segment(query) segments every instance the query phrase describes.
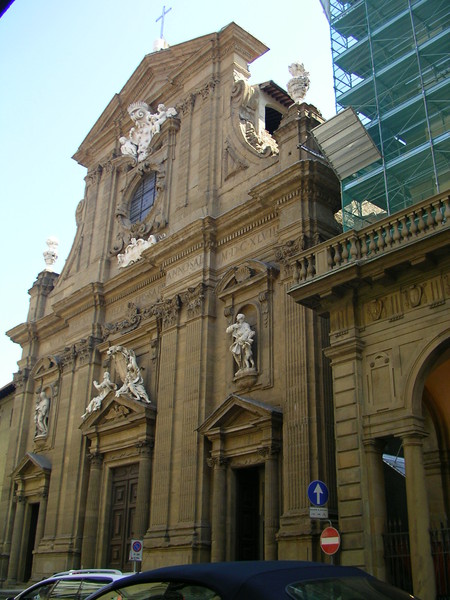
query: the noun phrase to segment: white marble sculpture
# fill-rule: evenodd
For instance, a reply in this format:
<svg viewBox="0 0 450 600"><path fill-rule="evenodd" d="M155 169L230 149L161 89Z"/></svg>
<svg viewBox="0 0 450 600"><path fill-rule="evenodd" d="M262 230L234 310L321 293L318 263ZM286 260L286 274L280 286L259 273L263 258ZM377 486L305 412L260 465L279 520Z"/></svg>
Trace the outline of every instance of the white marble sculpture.
<svg viewBox="0 0 450 600"><path fill-rule="evenodd" d="M115 397L125 396L146 403L150 403L147 393L144 387L143 380L139 367L138 367L135 354L133 350L129 350L124 347L119 345L109 347L108 356L114 357L116 366L123 383L121 387L115 391Z"/></svg>
<svg viewBox="0 0 450 600"><path fill-rule="evenodd" d="M49 416L50 400L44 391L41 391L36 399L35 414L34 421L35 419L35 437L45 437L48 432L48 420Z"/></svg>
<svg viewBox="0 0 450 600"><path fill-rule="evenodd" d="M309 72L307 72L302 62L297 61L291 64L288 68L292 78L288 81L287 86L288 93L294 101L296 103L300 104L304 99L309 88L310 84Z"/></svg>
<svg viewBox="0 0 450 600"><path fill-rule="evenodd" d="M142 252L147 248L153 245L158 241L156 235L150 235L147 240L132 238L130 242L126 247L124 253L120 253L117 257L118 263L118 268L123 268L128 266L140 260Z"/></svg>
<svg viewBox="0 0 450 600"><path fill-rule="evenodd" d="M102 382L93 381L93 385L97 390L99 392L97 396L93 397L86 408L85 412L82 416L83 420L91 413L100 409L102 404L103 399L107 396L110 391L114 391L117 389L117 385L113 383L110 379L110 375L108 371L105 371Z"/></svg>
<svg viewBox="0 0 450 600"><path fill-rule="evenodd" d="M49 237L46 242L48 248L43 253L44 258L46 265L46 271L54 272L53 266L58 258L58 248L59 242L57 238L53 237Z"/></svg>
<svg viewBox="0 0 450 600"><path fill-rule="evenodd" d="M134 124L129 133L128 137L123 136L119 138L122 154L131 156L138 162L142 161L149 155L149 146L152 139L155 134L159 133L161 124L168 118L176 117L177 113L174 108L166 108L164 104L159 104L157 113L151 113L148 105L144 102L137 102L132 104L128 108L128 112Z"/></svg>
<svg viewBox="0 0 450 600"><path fill-rule="evenodd" d="M226 333L231 333L233 338L233 342L230 347L230 350L238 367L237 375L255 369L255 366L253 358L252 345L255 333L250 326L245 320L245 315L239 313L236 318L236 323L232 324L226 329Z"/></svg>

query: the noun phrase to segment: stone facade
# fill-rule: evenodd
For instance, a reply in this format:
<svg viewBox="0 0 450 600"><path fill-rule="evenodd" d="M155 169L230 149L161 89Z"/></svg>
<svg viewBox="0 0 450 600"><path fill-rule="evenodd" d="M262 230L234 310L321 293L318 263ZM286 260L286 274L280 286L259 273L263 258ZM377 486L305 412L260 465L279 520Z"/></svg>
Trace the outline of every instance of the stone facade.
<svg viewBox="0 0 450 600"><path fill-rule="evenodd" d="M320 559L320 522L309 519L308 483L315 478L328 482L330 518L337 518L337 504L331 370L323 349L328 343L329 321L298 304L287 293L295 283L292 256L340 233L334 214L339 208L339 184L327 164L299 147L323 118L313 105L296 104L272 82L250 87L248 65L268 48L233 23L219 32L147 55L121 91L112 100L73 157L87 168L85 195L76 210L77 230L71 251L60 275L44 270L31 288L28 321L7 332L23 349L16 385L11 435L1 499L1 579L8 584L42 577L56 571L79 567L118 567L127 569L130 538L144 540L143 569L173 563L246 558L291 558ZM238 370L230 350L231 336L227 331L241 313L252 330L252 368ZM150 181L155 192L148 214L134 221L130 210L138 189ZM131 109L139 104L147 128L144 142L132 133ZM163 105L172 111L147 135Z"/></svg>
<svg viewBox="0 0 450 600"><path fill-rule="evenodd" d="M391 577L384 556L383 539L390 510L395 499L383 472L382 454L389 446L396 447L404 458L406 471L406 493L403 523L409 534L411 553L411 575L415 594L428 600L435 599L434 572L429 530L447 521L450 497L449 439L450 425L449 398L447 383L450 366L450 257L449 246L450 198L448 192L436 196L358 231L350 231L290 258L296 281L289 293L298 303L330 318L330 345L325 352L331 361L333 374L339 521L342 538L342 563L360 565L383 579Z"/></svg>

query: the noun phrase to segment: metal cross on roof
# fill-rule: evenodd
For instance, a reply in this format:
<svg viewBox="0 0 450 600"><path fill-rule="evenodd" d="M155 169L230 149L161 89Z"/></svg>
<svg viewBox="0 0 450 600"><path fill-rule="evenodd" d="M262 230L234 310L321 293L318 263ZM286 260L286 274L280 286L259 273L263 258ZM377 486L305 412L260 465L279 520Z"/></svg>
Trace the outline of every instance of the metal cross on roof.
<svg viewBox="0 0 450 600"><path fill-rule="evenodd" d="M163 38L164 18L167 13L171 10L171 6L166 12L165 7L165 6L164 4L162 15L157 18L155 22L159 22L157 21L161 20L161 29L160 38L163 39Z"/></svg>

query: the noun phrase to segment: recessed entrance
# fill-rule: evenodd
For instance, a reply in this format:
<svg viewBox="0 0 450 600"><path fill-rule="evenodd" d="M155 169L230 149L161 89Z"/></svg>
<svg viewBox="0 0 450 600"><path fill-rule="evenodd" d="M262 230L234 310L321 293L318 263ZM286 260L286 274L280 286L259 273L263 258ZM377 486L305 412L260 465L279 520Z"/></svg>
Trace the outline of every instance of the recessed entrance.
<svg viewBox="0 0 450 600"><path fill-rule="evenodd" d="M25 567L23 581L29 581L32 573L33 553L36 537L37 526L39 511L39 503L33 503L29 505L29 519L28 538L26 550Z"/></svg>
<svg viewBox="0 0 450 600"><path fill-rule="evenodd" d="M263 521L262 517L263 513L263 484L262 469L257 467L235 470L236 480L236 560L257 560L263 558Z"/></svg>
<svg viewBox="0 0 450 600"><path fill-rule="evenodd" d="M108 567L128 571L132 571L132 566L128 559L131 540L133 537L133 523L136 504L139 464L135 464L117 468L113 470L112 491L111 522Z"/></svg>

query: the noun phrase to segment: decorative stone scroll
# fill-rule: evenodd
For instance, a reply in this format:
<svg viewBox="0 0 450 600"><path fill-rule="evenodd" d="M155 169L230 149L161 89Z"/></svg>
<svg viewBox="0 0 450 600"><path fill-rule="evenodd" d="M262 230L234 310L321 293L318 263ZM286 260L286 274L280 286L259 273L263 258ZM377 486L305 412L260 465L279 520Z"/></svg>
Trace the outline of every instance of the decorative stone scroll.
<svg viewBox="0 0 450 600"><path fill-rule="evenodd" d="M146 249L156 244L161 239L165 238L166 234L155 235L151 234L147 240L132 238L130 243L126 247L124 253L117 254L118 266L119 268L123 268L135 263L141 259L142 252Z"/></svg>
<svg viewBox="0 0 450 600"><path fill-rule="evenodd" d="M134 124L129 133L129 137L122 136L119 139L122 154L126 156L130 156L138 163L146 159L150 152L149 147L151 141L154 135L160 132L160 126L169 118L174 118L177 114L176 108L166 108L164 104L159 104L158 109L156 113L151 113L147 103L139 101L129 105L128 112Z"/></svg>
<svg viewBox="0 0 450 600"><path fill-rule="evenodd" d="M291 64L288 69L292 77L287 83L287 90L294 102L300 104L304 99L309 88L310 84L309 72L307 72L302 62L296 61Z"/></svg>
<svg viewBox="0 0 450 600"><path fill-rule="evenodd" d="M233 126L239 130L241 136L248 146L259 155L266 156L277 155L279 152L277 144L274 138L265 130L259 128L259 116L258 112L259 102L259 90L258 86L252 86L236 72L234 76L235 80L231 94L231 101L233 106L237 108L236 115L233 119L234 124Z"/></svg>

